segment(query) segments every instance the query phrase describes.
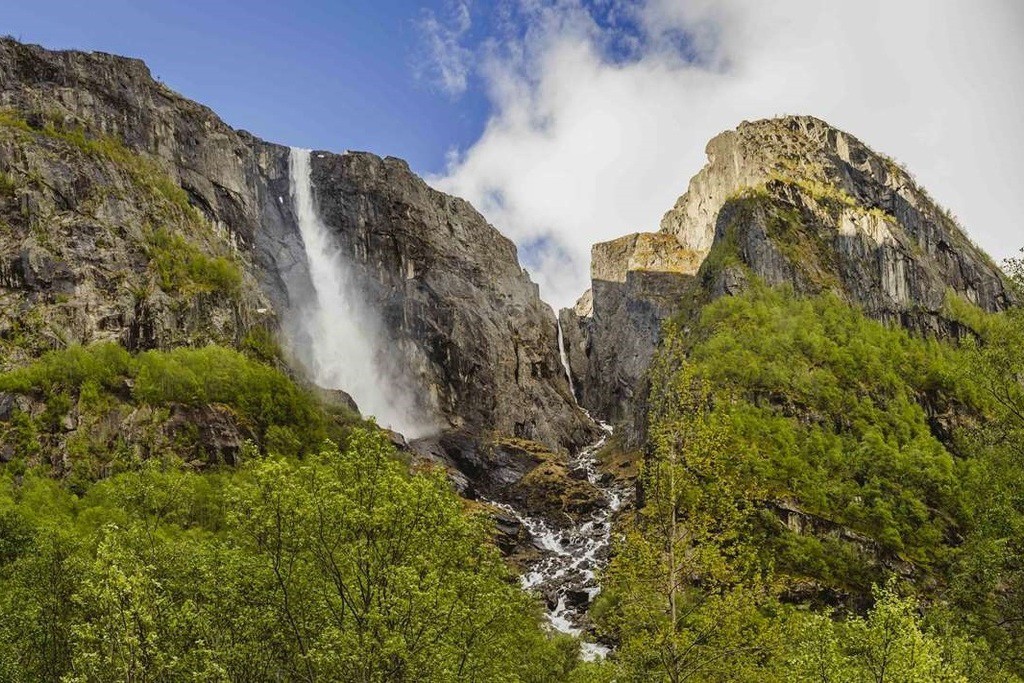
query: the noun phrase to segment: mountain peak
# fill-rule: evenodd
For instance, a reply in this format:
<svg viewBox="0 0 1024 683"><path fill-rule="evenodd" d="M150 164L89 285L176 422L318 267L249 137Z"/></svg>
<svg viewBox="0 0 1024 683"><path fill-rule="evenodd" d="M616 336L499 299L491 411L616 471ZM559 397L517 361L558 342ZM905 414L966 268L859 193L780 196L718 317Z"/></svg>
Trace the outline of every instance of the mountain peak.
<svg viewBox="0 0 1024 683"><path fill-rule="evenodd" d="M946 315L947 297L956 296L987 311L1004 310L1015 298L998 266L969 240L954 218L939 206L902 166L848 134L813 116L788 116L743 123L714 137L707 146L708 163L691 180L687 190L664 216L658 233L641 233L594 245L592 269L592 310L588 316L563 310L571 367L580 378L585 408L612 419L632 400L660 338L661 323L680 310L718 296L738 293L755 279L770 285L787 285L806 295L829 290L875 319L938 335L960 335L964 330Z"/></svg>
<svg viewBox="0 0 1024 683"><path fill-rule="evenodd" d="M661 220L661 231L676 235L682 245L703 253L709 251L714 235L714 220L725 201L746 189L761 187L770 180L781 179L793 182L819 184L859 197L867 203L881 201L882 197L870 190L884 187L893 192L904 191L910 194L923 195L906 172L889 158L875 153L854 137L813 116L787 116L741 123L736 129L723 132L713 138L706 147L708 163L690 182L688 189Z"/></svg>

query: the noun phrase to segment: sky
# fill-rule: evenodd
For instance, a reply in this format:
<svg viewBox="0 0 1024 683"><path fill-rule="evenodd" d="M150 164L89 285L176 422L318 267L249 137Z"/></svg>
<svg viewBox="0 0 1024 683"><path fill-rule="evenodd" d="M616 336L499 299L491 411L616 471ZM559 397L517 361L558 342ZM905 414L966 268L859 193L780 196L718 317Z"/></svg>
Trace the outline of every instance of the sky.
<svg viewBox="0 0 1024 683"><path fill-rule="evenodd" d="M1015 0L429 0L346 2L135 2L51 0L8 4L0 18L0 32L53 48L95 49L143 58L168 86L215 109L229 124L281 143L339 151L357 149L403 157L435 187L465 197L520 247L520 259L555 306L570 305L588 285L590 245L631 232L653 230L703 164L707 140L742 121L790 113L817 115L905 164L938 201L958 215L971 237L999 260L1024 247L1024 125L1024 4Z"/></svg>
<svg viewBox="0 0 1024 683"><path fill-rule="evenodd" d="M281 144L331 150L364 150L399 156L423 173L442 170L448 149L469 145L482 130L487 110L486 97L468 92L454 99L434 80L424 26L431 13L446 18L444 0L429 2L395 0L275 1L179 0L159 2L148 0L0 0L0 33L50 48L94 50L142 58L155 76L181 94L209 106L230 124Z"/></svg>

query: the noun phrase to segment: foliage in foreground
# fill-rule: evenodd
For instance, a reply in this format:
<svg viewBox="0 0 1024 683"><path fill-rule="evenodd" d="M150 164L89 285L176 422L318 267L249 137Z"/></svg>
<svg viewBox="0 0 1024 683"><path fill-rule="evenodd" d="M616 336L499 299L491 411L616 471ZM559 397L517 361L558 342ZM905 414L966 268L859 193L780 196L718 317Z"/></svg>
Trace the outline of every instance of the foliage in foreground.
<svg viewBox="0 0 1024 683"><path fill-rule="evenodd" d="M0 681L190 681L333 680L358 681L563 681L575 657L575 643L552 640L540 629L536 604L515 585L488 538L489 528L480 518L468 516L440 473L409 474L379 432L357 430L343 452L332 446L302 461L272 457L217 474L190 474L154 463L96 484L79 499L51 479L31 474L20 481L5 475L0 486Z"/></svg>
<svg viewBox="0 0 1024 683"><path fill-rule="evenodd" d="M1024 432L1024 316L1018 308L996 317L972 313L979 337L955 347L878 324L832 296L798 300L791 292L756 288L744 295L711 303L686 333L671 328L652 370L649 448L642 475L644 506L617 547L594 617L607 636L620 645L614 666L624 680L713 681L1011 681L1024 670L1021 623L1024 465L1018 449Z"/></svg>
<svg viewBox="0 0 1024 683"><path fill-rule="evenodd" d="M318 447L330 430L321 406L271 365L273 349L255 338L247 355L216 347L130 354L115 345L65 349L0 377L0 388L46 404L43 412L16 412L2 435L16 457L0 470L0 681L334 680L601 681L1016 681L1021 671L1024 520L1024 417L1024 315L1018 308L998 317L952 307L979 336L956 347L881 326L830 296L802 300L785 291L757 290L709 305L689 330L670 329L653 371L648 456L642 471L644 504L617 547L592 616L605 637L619 646L608 663L579 664L573 640L552 638L540 627L537 604L516 586L491 545L488 525L466 514L440 473L410 474L376 431L345 432L344 448ZM133 443L100 429L126 416L178 406L222 406L253 434L255 442L239 467L196 473L179 470L182 442L165 443L162 457L128 457L119 469L61 484L30 466L54 455L101 457ZM69 442L61 423L71 413L89 448Z"/></svg>

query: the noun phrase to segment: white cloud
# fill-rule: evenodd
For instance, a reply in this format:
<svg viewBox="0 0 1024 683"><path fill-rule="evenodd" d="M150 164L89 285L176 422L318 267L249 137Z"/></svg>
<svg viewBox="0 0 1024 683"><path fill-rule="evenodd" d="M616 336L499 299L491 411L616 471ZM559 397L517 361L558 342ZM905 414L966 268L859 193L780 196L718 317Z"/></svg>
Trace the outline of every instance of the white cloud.
<svg viewBox="0 0 1024 683"><path fill-rule="evenodd" d="M467 88L471 68L472 52L461 43L471 27L470 3L466 1L450 2L446 19L440 19L430 10L425 11L419 24L425 52L417 69L419 76L428 80L452 96L460 96Z"/></svg>
<svg viewBox="0 0 1024 683"><path fill-rule="evenodd" d="M637 230L652 230L704 161L704 146L712 136L745 120L787 113L811 113L861 138L865 143L906 163L931 194L961 217L972 237L999 259L1024 246L1024 190L1024 134L1018 113L1024 109L1024 11L1016 2L935 0L821 2L817 0L644 0L634 3L611 0L583 5L576 0L520 0L505 31L474 51L494 111L476 143L451 155L447 174L429 179L439 188L467 198L523 248L522 257L550 302L567 306L587 287L591 244Z"/></svg>

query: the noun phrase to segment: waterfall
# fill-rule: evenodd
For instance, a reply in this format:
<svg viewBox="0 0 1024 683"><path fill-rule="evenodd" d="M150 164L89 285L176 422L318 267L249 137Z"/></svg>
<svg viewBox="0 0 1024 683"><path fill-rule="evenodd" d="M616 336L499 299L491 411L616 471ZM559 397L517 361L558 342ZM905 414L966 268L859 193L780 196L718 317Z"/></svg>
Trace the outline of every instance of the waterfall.
<svg viewBox="0 0 1024 683"><path fill-rule="evenodd" d="M622 482L608 481L599 469L598 455L613 431L608 424L598 423L602 429L602 438L569 458L570 469L583 475L587 481L601 492L601 501L586 517L560 529L545 519L531 516L511 503L484 499L487 503L512 516L528 531L538 555L528 563L520 579L522 587L544 596L548 604L547 619L555 630L582 638L581 651L584 659L591 660L607 656L608 648L591 640L586 613L590 604L600 591L597 575L606 567L611 544L614 517L630 497L630 491ZM584 604L580 604L580 595L585 595Z"/></svg>
<svg viewBox="0 0 1024 683"><path fill-rule="evenodd" d="M559 352L561 361L574 401L577 401L569 360L565 347L564 338L560 318L556 311L557 335Z"/></svg>
<svg viewBox="0 0 1024 683"><path fill-rule="evenodd" d="M380 425L399 431L408 437L420 436L431 431L425 420L418 418L413 398L390 373L384 371L383 360L387 342L382 323L364 303L348 263L335 238L320 219L314 201L311 177L311 150L291 148L289 162L290 185L293 205L303 243L314 296L312 301L301 302L293 336L305 340L294 350L312 375L311 379L322 388L344 390L354 399L363 414L374 416Z"/></svg>

